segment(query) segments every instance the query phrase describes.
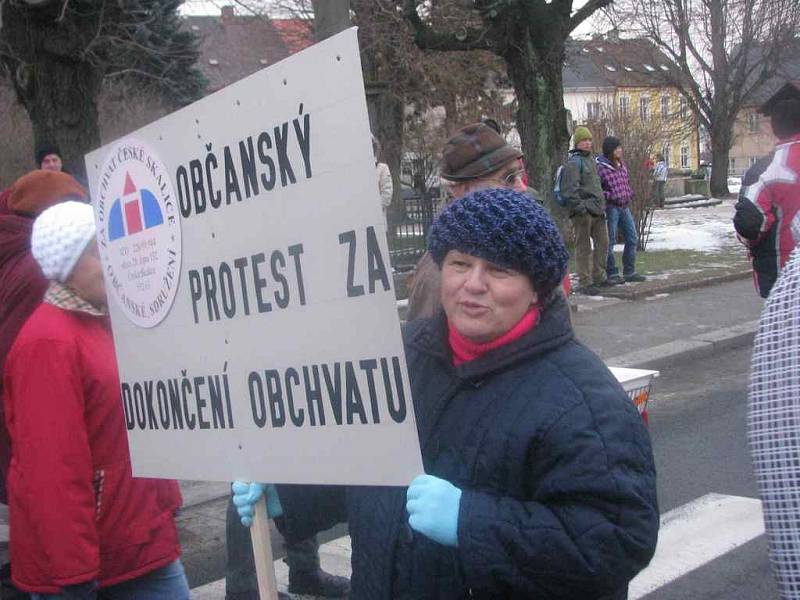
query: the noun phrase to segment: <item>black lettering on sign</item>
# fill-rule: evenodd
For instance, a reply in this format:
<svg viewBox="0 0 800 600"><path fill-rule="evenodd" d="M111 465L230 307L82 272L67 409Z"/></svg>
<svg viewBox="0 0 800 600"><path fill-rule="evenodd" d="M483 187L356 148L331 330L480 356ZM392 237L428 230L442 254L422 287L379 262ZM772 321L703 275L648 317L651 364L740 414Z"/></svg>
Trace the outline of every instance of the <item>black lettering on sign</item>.
<svg viewBox="0 0 800 600"><path fill-rule="evenodd" d="M202 214L206 209L206 201L205 190L203 186L202 167L200 160L194 159L189 164L191 181L194 204L194 208L195 214Z"/></svg>
<svg viewBox="0 0 800 600"><path fill-rule="evenodd" d="M318 365L311 365L310 367L306 366L302 367L305 393L306 397L310 424L315 427L318 421L320 426L324 426L326 422L322 399L322 389L320 381L319 370Z"/></svg>
<svg viewBox="0 0 800 600"><path fill-rule="evenodd" d="M263 386L260 378L257 372L253 371L248 375L248 383L253 420L259 428L263 428L266 424L267 418L266 409Z"/></svg>
<svg viewBox="0 0 800 600"><path fill-rule="evenodd" d="M389 276L383 259L375 231L374 226L368 226L367 231L368 278L369 292L374 294L376 281L380 281L385 292L390 290Z"/></svg>
<svg viewBox="0 0 800 600"><path fill-rule="evenodd" d="M220 191L215 189L212 175L212 171L216 171L218 168L218 161L216 155L211 150L211 144L206 145L208 152L205 161L206 178L208 190L208 196L209 202L214 209L219 208L222 200Z"/></svg>
<svg viewBox="0 0 800 600"><path fill-rule="evenodd" d="M285 383L286 397L289 415L293 425L296 427L301 427L304 422L304 410L300 408L295 409L292 386L299 386L300 382L299 374L295 369L290 367L285 371Z"/></svg>
<svg viewBox="0 0 800 600"><path fill-rule="evenodd" d="M134 412L130 388L129 384L123 382L121 385L121 391L123 402L123 407L125 416L126 426L127 430L133 430L135 427L135 423Z"/></svg>
<svg viewBox="0 0 800 600"><path fill-rule="evenodd" d="M232 157L229 147L225 145L224 152L226 195L226 204L230 205L234 194L238 203L242 200L240 186L235 164Z"/></svg>
<svg viewBox="0 0 800 600"><path fill-rule="evenodd" d="M294 174L288 154L288 122L284 122L281 126L275 126L273 132L278 159L278 163L280 174L281 184L284 187L288 186L287 181L292 184L296 183L296 178Z"/></svg>
<svg viewBox="0 0 800 600"><path fill-rule="evenodd" d="M349 244L348 257L347 280L347 293L348 297L356 297L364 294L364 289L363 285L355 285L354 278L355 280L356 241L356 237L354 229L339 234L339 244Z"/></svg>
<svg viewBox="0 0 800 600"><path fill-rule="evenodd" d="M280 380L280 376L277 370L266 370L265 376L270 413L272 427L279 428L285 425L286 419Z"/></svg>

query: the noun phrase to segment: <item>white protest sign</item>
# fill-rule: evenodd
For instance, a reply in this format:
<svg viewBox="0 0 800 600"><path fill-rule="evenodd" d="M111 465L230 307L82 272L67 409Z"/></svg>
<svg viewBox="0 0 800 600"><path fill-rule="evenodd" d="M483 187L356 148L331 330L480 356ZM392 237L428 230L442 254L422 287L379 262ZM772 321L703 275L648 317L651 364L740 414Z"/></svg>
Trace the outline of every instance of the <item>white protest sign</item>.
<svg viewBox="0 0 800 600"><path fill-rule="evenodd" d="M356 34L352 28L93 152L86 159L108 294L134 475L222 481L237 479L292 483L403 485L423 471L396 307L382 212L378 192Z"/></svg>

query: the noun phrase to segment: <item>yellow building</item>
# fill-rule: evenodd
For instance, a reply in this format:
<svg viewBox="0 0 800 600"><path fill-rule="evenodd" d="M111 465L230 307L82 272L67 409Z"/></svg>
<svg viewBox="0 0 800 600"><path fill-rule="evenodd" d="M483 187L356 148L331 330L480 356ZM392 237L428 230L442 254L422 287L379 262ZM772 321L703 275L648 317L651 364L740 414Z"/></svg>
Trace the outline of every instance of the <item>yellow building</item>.
<svg viewBox="0 0 800 600"><path fill-rule="evenodd" d="M655 152L663 152L671 169L696 170L699 165L699 135L696 117L684 98L675 87L666 83L672 77L677 75L677 67L647 39L622 39L611 35L587 40L574 40L569 43L563 77L565 107L569 110L575 123L602 123L606 129L622 139L624 147L626 137L633 138L651 146Z"/></svg>

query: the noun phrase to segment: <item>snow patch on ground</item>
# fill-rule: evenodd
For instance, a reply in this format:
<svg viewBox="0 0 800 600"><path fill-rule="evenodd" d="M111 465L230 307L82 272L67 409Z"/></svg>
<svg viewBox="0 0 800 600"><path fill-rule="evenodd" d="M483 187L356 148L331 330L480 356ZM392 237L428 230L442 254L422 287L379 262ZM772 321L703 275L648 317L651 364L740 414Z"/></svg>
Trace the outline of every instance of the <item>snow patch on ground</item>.
<svg viewBox="0 0 800 600"><path fill-rule="evenodd" d="M738 245L732 223L734 212L734 200L723 200L720 205L697 208L682 208L656 211L653 218L650 236L647 246L647 251L672 250L690 250L711 252Z"/></svg>

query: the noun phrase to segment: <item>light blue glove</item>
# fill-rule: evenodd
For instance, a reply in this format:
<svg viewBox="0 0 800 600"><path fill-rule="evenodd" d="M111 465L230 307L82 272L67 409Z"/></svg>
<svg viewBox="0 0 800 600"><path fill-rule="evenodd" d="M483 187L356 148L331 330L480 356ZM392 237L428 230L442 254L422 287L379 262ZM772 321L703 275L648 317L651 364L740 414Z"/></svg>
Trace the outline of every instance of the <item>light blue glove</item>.
<svg viewBox="0 0 800 600"><path fill-rule="evenodd" d="M266 495L267 510L270 518L280 517L283 513L283 509L280 502L276 488L273 484L251 483L237 481L232 484L233 498L233 502L237 509L241 522L246 528L252 525L255 505L262 495Z"/></svg>
<svg viewBox="0 0 800 600"><path fill-rule="evenodd" d="M452 547L458 547L458 523L460 502L462 490L458 488L448 481L434 476L423 474L413 480L407 491L407 501L406 508L409 515L409 524L412 529L441 544Z"/></svg>

